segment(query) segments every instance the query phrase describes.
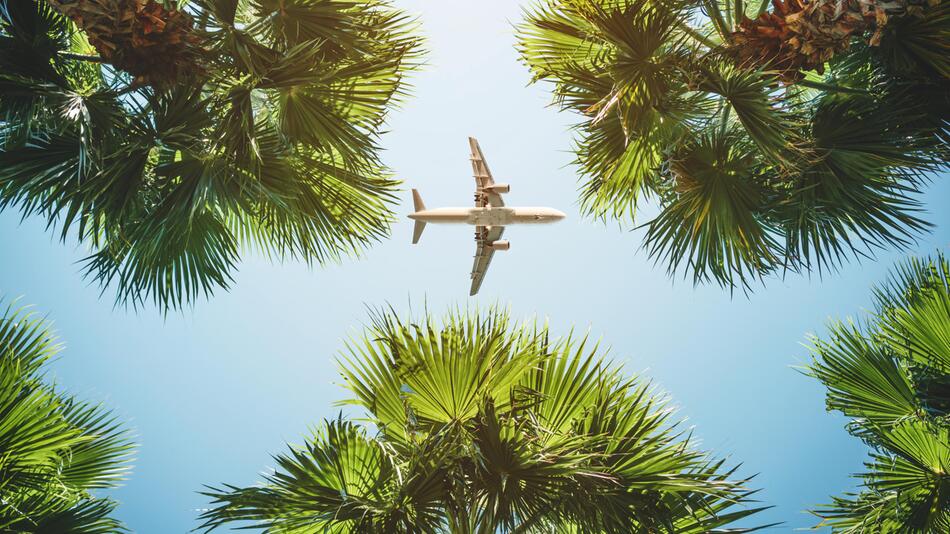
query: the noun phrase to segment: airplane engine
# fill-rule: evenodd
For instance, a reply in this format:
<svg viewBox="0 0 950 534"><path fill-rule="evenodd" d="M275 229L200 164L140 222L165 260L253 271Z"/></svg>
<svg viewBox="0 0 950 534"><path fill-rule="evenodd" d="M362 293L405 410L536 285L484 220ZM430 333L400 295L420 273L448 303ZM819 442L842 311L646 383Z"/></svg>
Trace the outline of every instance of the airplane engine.
<svg viewBox="0 0 950 534"><path fill-rule="evenodd" d="M488 243L488 247L496 251L506 251L510 249L510 242L506 240L499 240Z"/></svg>
<svg viewBox="0 0 950 534"><path fill-rule="evenodd" d="M504 183L497 183L486 187L485 189L491 192L498 194L506 193L510 192L510 184Z"/></svg>

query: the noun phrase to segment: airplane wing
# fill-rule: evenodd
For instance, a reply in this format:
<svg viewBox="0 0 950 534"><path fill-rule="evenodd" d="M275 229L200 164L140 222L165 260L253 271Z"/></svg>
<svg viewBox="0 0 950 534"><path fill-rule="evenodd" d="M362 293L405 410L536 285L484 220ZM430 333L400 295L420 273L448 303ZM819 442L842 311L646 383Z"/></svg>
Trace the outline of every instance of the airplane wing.
<svg viewBox="0 0 950 534"><path fill-rule="evenodd" d="M494 254L495 250L487 246L486 244L500 239L504 231L504 226L478 226L476 230L476 253L471 275L472 281L470 295L475 295L479 290L487 270Z"/></svg>
<svg viewBox="0 0 950 534"><path fill-rule="evenodd" d="M473 169L473 173L476 183L476 207L484 207L486 206L499 207L505 206L501 196L496 193L482 192L482 189L495 183L483 154L477 141L475 138L469 137L469 142L471 150L471 161Z"/></svg>

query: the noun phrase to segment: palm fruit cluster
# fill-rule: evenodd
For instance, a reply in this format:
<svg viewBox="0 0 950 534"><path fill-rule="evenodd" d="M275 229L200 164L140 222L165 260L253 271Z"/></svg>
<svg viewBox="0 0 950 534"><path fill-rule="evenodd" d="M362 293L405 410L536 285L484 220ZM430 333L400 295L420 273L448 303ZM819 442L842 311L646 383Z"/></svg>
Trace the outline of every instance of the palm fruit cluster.
<svg viewBox="0 0 950 534"><path fill-rule="evenodd" d="M50 0L50 4L69 18L82 30L103 61L132 75L136 85L149 85L158 86L172 84L181 79L200 72L200 37L195 33L191 16L175 7L169 7L155 0Z"/></svg>
<svg viewBox="0 0 950 534"><path fill-rule="evenodd" d="M784 81L793 82L804 77L804 71L813 70L821 74L825 64L836 54L848 49L853 38L870 32L869 44L878 45L890 15L906 13L908 5L902 0L890 2L868 0L772 0L773 11L761 13L756 19L743 18L738 27L731 35L729 51L740 64L760 67L775 71Z"/></svg>

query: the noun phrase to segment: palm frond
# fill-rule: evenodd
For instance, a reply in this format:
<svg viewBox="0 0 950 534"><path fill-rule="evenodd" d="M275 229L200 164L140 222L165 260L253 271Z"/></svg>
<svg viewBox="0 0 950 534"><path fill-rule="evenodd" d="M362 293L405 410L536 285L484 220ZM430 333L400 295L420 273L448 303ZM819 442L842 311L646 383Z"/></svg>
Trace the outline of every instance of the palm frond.
<svg viewBox="0 0 950 534"><path fill-rule="evenodd" d="M734 129L714 131L687 145L671 158L667 174L675 185L669 202L657 217L646 225L644 247L656 261L665 261L671 274L685 264L693 275L694 283L704 282L711 277L722 285L732 288L741 285L748 289L748 281L768 275L779 263L782 251L774 224L768 217L769 192L765 186L768 169L760 166L749 150L751 145Z"/></svg>
<svg viewBox="0 0 950 534"><path fill-rule="evenodd" d="M16 308L11 302L0 316L0 452L0 531L9 532L100 534L126 532L120 522L111 516L116 503L91 495L93 490L115 487L127 473L133 446L128 433L115 418L97 406L85 404L63 395L44 381L45 364L60 348L47 323L25 308Z"/></svg>
<svg viewBox="0 0 950 534"><path fill-rule="evenodd" d="M815 356L814 362L808 369L808 374L818 379L828 388L827 399L827 409L840 411L847 416L881 426L892 426L907 418L915 417L920 407L913 383L904 364L890 351L864 336L855 325L836 323L831 327L830 340L826 342L814 337L812 341L812 351Z"/></svg>
<svg viewBox="0 0 950 534"><path fill-rule="evenodd" d="M379 160L379 139L387 113L406 97L405 76L417 67L422 49L413 19L380 0L295 0L291 2L208 0L187 3L181 12L172 6L151 13L169 23L167 37L181 38L182 46L161 42L163 32L150 32L139 41L103 34L108 25L85 28L80 5L57 5L58 12L39 2L0 3L0 66L5 66L0 85L0 207L19 208L24 214L43 216L66 237L73 233L91 249L85 273L104 288L116 287L117 303L137 306L150 301L163 310L180 308L229 285L242 248L258 249L278 258L297 258L319 264L358 254L389 233L398 183ZM150 63L136 61L146 48L156 46L174 56ZM90 51L101 54L97 61L84 61ZM191 66L178 60L195 56Z"/></svg>
<svg viewBox="0 0 950 534"><path fill-rule="evenodd" d="M265 487L240 489L231 486L206 492L220 506L202 515L206 522L202 527L211 530L230 521L241 520L258 521L257 526L280 532L296 532L314 528L336 532L403 532L439 524L438 515L429 512L421 497L419 479L421 472L400 472L381 444L368 437L363 430L349 422L335 420L326 422L305 445L275 458L279 470L269 477Z"/></svg>
<svg viewBox="0 0 950 534"><path fill-rule="evenodd" d="M888 283L874 291L879 308L872 319L862 326L834 324L830 341L813 341L815 360L807 372L822 381L828 389L827 409L840 411L850 418L849 431L873 447L866 472L860 475L864 488L861 493L843 495L813 512L834 532L858 532L867 527L884 532L894 531L924 533L944 531L950 523L950 502L946 490L946 479L950 462L950 426L947 418L950 408L946 391L950 381L950 371L945 365L950 346L943 342L950 334L950 308L945 305L950 289L948 278L950 267L942 254L932 258L908 260L897 268Z"/></svg>
<svg viewBox="0 0 950 534"><path fill-rule="evenodd" d="M671 420L672 412L649 386L627 378L585 338L551 339L546 325L513 322L507 312L494 307L486 311L454 311L439 321L428 315L419 320L403 319L390 310L375 312L372 325L350 341L340 361L345 384L354 397L347 403L362 407L367 426L378 430L374 437L355 424L340 420L326 424L306 445L277 458L278 470L257 487L226 486L208 492L215 506L203 516L208 531L237 522L278 532L301 532L314 528L330 532L627 532L632 531L693 532L725 526L760 511L759 507L743 508L752 494L719 462L711 462L703 452L693 449Z"/></svg>
<svg viewBox="0 0 950 534"><path fill-rule="evenodd" d="M555 102L563 109L586 115L585 121L578 125L578 161L587 180L582 189L582 206L593 215L630 216L643 190L649 191L663 152L658 146L673 142L683 131L682 122L690 120L704 108L703 103L684 89L683 67L691 49L686 37L678 31L677 23L683 15L683 8L673 4L573 2L567 3L550 1L526 15L527 21L519 27L519 47L523 60L533 72L536 79L554 82Z"/></svg>
<svg viewBox="0 0 950 534"><path fill-rule="evenodd" d="M918 79L922 78L941 81L945 83L950 79L950 6L940 3L922 10L914 16L896 18L887 25L879 47L871 51L890 72Z"/></svg>
<svg viewBox="0 0 950 534"><path fill-rule="evenodd" d="M950 315L950 263L941 253L929 261L913 259L898 268L890 284L876 293L883 317L881 328L889 346L910 361L945 375L950 375L950 331L947 327L947 320Z"/></svg>
<svg viewBox="0 0 950 534"><path fill-rule="evenodd" d="M921 213L919 194L929 178L945 169L950 147L949 99L941 61L946 44L946 6L908 7L901 4L868 4L870 12L840 14L852 4L825 2L775 2L771 13L762 1L755 22L745 17L751 10L743 1L650 2L583 0L538 0L518 28L519 50L535 81L551 82L554 105L580 115L574 149L580 176L580 205L589 216L635 224L638 203L645 197L657 203L662 215L649 223L644 249L673 276L681 270L696 283L715 282L725 287L751 289L752 283L774 273L834 270L846 261L870 257L880 248L906 248L931 227ZM699 176L707 171L708 159L685 157L706 139L727 134L745 147L746 171L730 179L729 195L692 195L676 176ZM880 19L871 43L857 42L849 50L847 37L870 28L868 13L895 14Z"/></svg>

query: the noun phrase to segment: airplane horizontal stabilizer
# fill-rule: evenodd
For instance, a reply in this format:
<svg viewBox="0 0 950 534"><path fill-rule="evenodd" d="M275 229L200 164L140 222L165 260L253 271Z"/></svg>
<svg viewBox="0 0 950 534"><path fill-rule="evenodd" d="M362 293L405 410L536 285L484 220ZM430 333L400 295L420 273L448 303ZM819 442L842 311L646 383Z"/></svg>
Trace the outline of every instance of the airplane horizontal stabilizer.
<svg viewBox="0 0 950 534"><path fill-rule="evenodd" d="M412 189L413 200L414 206L414 210L417 212L426 210L426 208L420 194L417 189Z"/></svg>
<svg viewBox="0 0 950 534"><path fill-rule="evenodd" d="M426 221L420 221L416 220L415 223L413 233L413 238L412 243L417 244L421 236L426 225Z"/></svg>

